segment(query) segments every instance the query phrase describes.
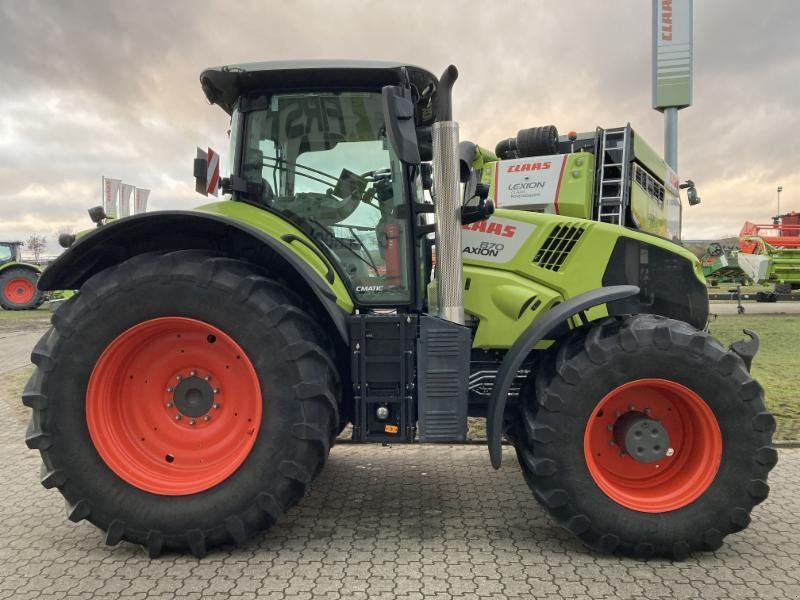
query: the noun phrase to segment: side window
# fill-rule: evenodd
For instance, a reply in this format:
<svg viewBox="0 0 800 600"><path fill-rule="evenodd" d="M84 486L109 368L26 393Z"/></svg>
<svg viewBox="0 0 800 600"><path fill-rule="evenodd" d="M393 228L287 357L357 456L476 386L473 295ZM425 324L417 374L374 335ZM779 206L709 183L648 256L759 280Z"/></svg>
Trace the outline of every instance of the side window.
<svg viewBox="0 0 800 600"><path fill-rule="evenodd" d="M12 256L10 247L6 246L0 246L0 263L6 262L10 261Z"/></svg>

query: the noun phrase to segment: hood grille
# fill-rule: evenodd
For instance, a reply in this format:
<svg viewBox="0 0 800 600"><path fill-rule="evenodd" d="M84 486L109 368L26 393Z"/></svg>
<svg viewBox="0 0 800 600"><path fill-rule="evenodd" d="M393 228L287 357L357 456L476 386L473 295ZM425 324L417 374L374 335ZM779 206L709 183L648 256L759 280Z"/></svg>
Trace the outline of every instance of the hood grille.
<svg viewBox="0 0 800 600"><path fill-rule="evenodd" d="M566 260L585 230L583 227L572 224L564 224L555 226L535 256L533 262L543 268L553 271L558 271L564 264Z"/></svg>

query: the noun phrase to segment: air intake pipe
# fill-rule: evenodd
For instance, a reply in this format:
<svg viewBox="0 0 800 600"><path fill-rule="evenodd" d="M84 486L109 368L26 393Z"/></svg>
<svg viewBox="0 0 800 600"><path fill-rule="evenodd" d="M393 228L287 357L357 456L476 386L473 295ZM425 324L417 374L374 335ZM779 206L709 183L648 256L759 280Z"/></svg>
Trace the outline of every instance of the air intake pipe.
<svg viewBox="0 0 800 600"><path fill-rule="evenodd" d="M449 65L440 79L437 94L437 119L432 128L433 174L436 227L436 250L438 311L441 318L460 324L464 323L461 244L461 208L458 122L452 120L452 87L459 74L455 66Z"/></svg>

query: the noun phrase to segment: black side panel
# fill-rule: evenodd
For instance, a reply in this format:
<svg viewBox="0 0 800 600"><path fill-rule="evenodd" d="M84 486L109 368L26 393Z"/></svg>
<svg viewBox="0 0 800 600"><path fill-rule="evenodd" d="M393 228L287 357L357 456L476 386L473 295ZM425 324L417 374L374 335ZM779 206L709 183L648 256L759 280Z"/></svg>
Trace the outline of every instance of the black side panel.
<svg viewBox="0 0 800 600"><path fill-rule="evenodd" d="M415 435L415 362L418 317L412 315L399 314L376 315L355 315L350 317L351 368L354 408L353 440L365 442L413 442Z"/></svg>
<svg viewBox="0 0 800 600"><path fill-rule="evenodd" d="M704 329L708 318L709 310L707 290L694 274L691 263L681 256L652 245L621 236L617 241L602 280L602 286L635 285L640 288L640 294L608 303L609 315L651 313L686 322L698 329Z"/></svg>
<svg viewBox="0 0 800 600"><path fill-rule="evenodd" d="M419 395L418 406L420 442L456 442L466 440L468 393L468 383L471 349L471 334L469 328L428 315L420 317L420 333L417 345L417 366Z"/></svg>

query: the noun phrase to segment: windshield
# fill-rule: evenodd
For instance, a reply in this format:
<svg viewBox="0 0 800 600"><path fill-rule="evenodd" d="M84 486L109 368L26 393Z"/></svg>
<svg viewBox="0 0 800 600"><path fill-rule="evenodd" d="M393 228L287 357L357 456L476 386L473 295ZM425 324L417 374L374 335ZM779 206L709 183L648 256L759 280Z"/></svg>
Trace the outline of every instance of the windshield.
<svg viewBox="0 0 800 600"><path fill-rule="evenodd" d="M268 109L247 111L241 173L248 183L248 198L286 215L291 220L306 227L316 241L331 251L362 302L394 302L408 300L406 224L397 208L405 204L401 164L392 153L384 130L381 94L365 92L328 92L324 93L281 94L269 97Z"/></svg>

